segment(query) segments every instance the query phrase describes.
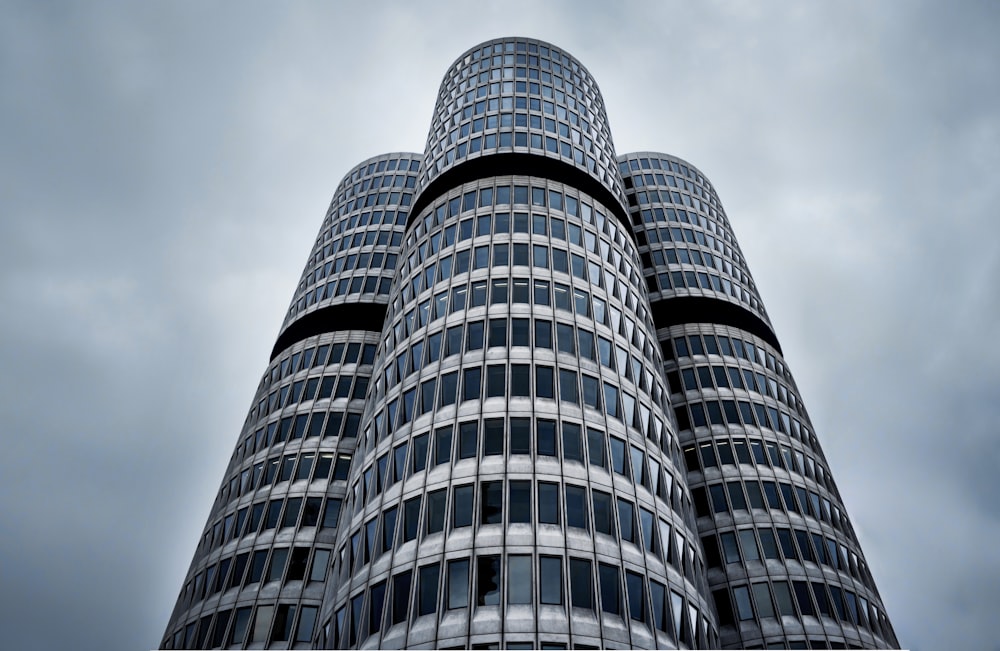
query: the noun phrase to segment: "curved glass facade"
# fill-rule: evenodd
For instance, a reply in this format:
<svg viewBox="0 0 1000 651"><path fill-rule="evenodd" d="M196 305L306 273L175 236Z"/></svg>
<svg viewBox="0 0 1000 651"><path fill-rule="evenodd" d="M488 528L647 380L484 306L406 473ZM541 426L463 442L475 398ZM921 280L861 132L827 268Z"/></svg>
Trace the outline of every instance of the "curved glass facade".
<svg viewBox="0 0 1000 651"><path fill-rule="evenodd" d="M616 157L600 90L583 65L553 45L529 39L503 38L471 48L448 69L439 92L424 154L386 154L360 163L340 182L300 280L165 635L164 648L656 648L888 646L896 641L768 318L715 191L698 170L676 157L647 153Z"/></svg>
<svg viewBox="0 0 1000 651"><path fill-rule="evenodd" d="M680 450L669 422L661 362L632 239L600 203L570 187L541 178L493 177L455 188L429 206L408 232L376 367L370 411L364 419L358 470L346 510L328 606L333 611L331 637L322 643L333 646L465 646L484 643L658 646L710 644L715 631L704 595L703 562L692 527L690 497L676 464ZM681 616L676 629L667 613L674 606Z"/></svg>
<svg viewBox="0 0 1000 651"><path fill-rule="evenodd" d="M664 368L698 516L698 528L706 555L710 589L719 614L721 645L736 649L789 644L803 648L894 647L898 645L801 399L714 189L698 170L679 158L645 151L619 158L654 315L660 318L658 335L666 361Z"/></svg>
<svg viewBox="0 0 1000 651"><path fill-rule="evenodd" d="M300 281L270 361L259 386L162 642L165 648L257 647L286 648L312 639L329 572L336 531L389 293L419 164L417 155L391 154L367 160L348 173L338 187Z"/></svg>

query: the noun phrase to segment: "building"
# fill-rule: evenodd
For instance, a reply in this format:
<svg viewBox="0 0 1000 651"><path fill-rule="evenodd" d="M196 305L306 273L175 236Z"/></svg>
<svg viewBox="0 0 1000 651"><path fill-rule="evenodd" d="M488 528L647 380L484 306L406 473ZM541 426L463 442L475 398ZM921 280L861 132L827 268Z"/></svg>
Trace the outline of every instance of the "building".
<svg viewBox="0 0 1000 651"><path fill-rule="evenodd" d="M616 156L599 89L583 65L553 45L509 37L484 43L463 54L449 69L439 91L425 153L383 155L360 164L339 185L284 322L165 635L163 647L340 648L897 647L897 643L791 375L715 191L699 170L671 155L649 153Z"/></svg>

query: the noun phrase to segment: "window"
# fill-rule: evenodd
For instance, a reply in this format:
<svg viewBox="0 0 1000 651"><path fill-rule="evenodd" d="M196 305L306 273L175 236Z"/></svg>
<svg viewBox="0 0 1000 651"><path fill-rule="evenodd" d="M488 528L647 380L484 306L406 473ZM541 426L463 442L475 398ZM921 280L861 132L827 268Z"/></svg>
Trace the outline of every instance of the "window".
<svg viewBox="0 0 1000 651"><path fill-rule="evenodd" d="M611 416L619 419L618 391L617 387L607 383L604 383L605 405L606 413Z"/></svg>
<svg viewBox="0 0 1000 651"><path fill-rule="evenodd" d="M473 485L455 486L453 510L453 526L456 528L468 526L472 526L473 508Z"/></svg>
<svg viewBox="0 0 1000 651"><path fill-rule="evenodd" d="M811 616L815 614L807 582L803 581L794 581L793 586L799 608L803 616Z"/></svg>
<svg viewBox="0 0 1000 651"><path fill-rule="evenodd" d="M270 637L270 642L288 641L291 636L296 607L293 605L283 604L278 607Z"/></svg>
<svg viewBox="0 0 1000 651"><path fill-rule="evenodd" d="M484 326L483 321L476 321L468 323L466 351L478 350L483 348Z"/></svg>
<svg viewBox="0 0 1000 651"><path fill-rule="evenodd" d="M386 587L386 582L382 581L374 585L371 589L368 610L368 627L366 636L375 633L381 629L381 625Z"/></svg>
<svg viewBox="0 0 1000 651"><path fill-rule="evenodd" d="M507 326L506 319L490 319L489 324L489 328L488 347L506 347L506 342Z"/></svg>
<svg viewBox="0 0 1000 651"><path fill-rule="evenodd" d="M634 520L634 505L631 503L620 498L618 500L618 509L620 533L622 540L635 543Z"/></svg>
<svg viewBox="0 0 1000 651"><path fill-rule="evenodd" d="M530 346L530 319L518 318L513 318L511 322L511 346Z"/></svg>
<svg viewBox="0 0 1000 651"><path fill-rule="evenodd" d="M467 606L469 602L469 559L458 560L450 561L448 565L448 609L462 608Z"/></svg>
<svg viewBox="0 0 1000 651"><path fill-rule="evenodd" d="M592 571L592 565L590 560L570 558L569 566L571 589L571 605L574 607L584 608L593 610Z"/></svg>
<svg viewBox="0 0 1000 651"><path fill-rule="evenodd" d="M426 465L426 461L428 448L428 434L423 434L413 439L413 461L412 459L413 472L418 472L423 471Z"/></svg>
<svg viewBox="0 0 1000 651"><path fill-rule="evenodd" d="M757 583L752 585L753 598L756 603L758 614L760 618L774 617L775 613L772 602L769 588L767 583Z"/></svg>
<svg viewBox="0 0 1000 651"><path fill-rule="evenodd" d="M295 547L292 552L286 581L300 580L304 579L310 551L308 547Z"/></svg>
<svg viewBox="0 0 1000 651"><path fill-rule="evenodd" d="M504 451L504 423L503 419L488 419L484 421L484 441L483 452L484 456L491 456L502 455ZM472 426L469 429L473 431L472 438L475 439L475 431L476 423L463 423L462 428L463 435L462 440L464 446L466 425ZM475 456L475 445L473 442L472 449L472 456Z"/></svg>
<svg viewBox="0 0 1000 651"><path fill-rule="evenodd" d="M739 538L743 553L745 561L759 561L760 557L753 529L746 529L739 531Z"/></svg>
<svg viewBox="0 0 1000 651"><path fill-rule="evenodd" d="M585 529L588 529L587 520L586 491L584 488L567 484L565 488L566 496L566 510L567 526Z"/></svg>
<svg viewBox="0 0 1000 651"><path fill-rule="evenodd" d="M506 370L505 365L500 364L498 365L491 365L487 366L487 384L486 397L504 397L506 388Z"/></svg>
<svg viewBox="0 0 1000 651"><path fill-rule="evenodd" d="M599 574L602 611L614 614L620 614L620 602L619 571L617 567L599 563Z"/></svg>
<svg viewBox="0 0 1000 651"><path fill-rule="evenodd" d="M572 325L557 323L557 331L558 351L561 352L575 355L575 339Z"/></svg>
<svg viewBox="0 0 1000 651"><path fill-rule="evenodd" d="M536 377L536 397L541 398L554 399L554 373L551 367L539 365L535 367Z"/></svg>
<svg viewBox="0 0 1000 651"><path fill-rule="evenodd" d="M509 484L509 518L511 523L531 523L531 481L516 481L512 480Z"/></svg>
<svg viewBox="0 0 1000 651"><path fill-rule="evenodd" d="M540 564L540 576L541 604L562 605L563 598L562 559L558 557L541 556L539 560Z"/></svg>
<svg viewBox="0 0 1000 651"><path fill-rule="evenodd" d="M273 550L268 574L267 581L273 581L280 580L283 575L286 562L288 555L288 548L277 548Z"/></svg>
<svg viewBox="0 0 1000 651"><path fill-rule="evenodd" d="M610 535L614 535L614 530L612 520L613 516L611 500L611 496L605 493L595 490L593 493L593 502L595 531Z"/></svg>
<svg viewBox="0 0 1000 651"><path fill-rule="evenodd" d="M723 532L720 536L725 557L726 563L740 563L741 561L740 552L735 535L731 532Z"/></svg>
<svg viewBox="0 0 1000 651"><path fill-rule="evenodd" d="M295 642L309 642L312 638L313 633L317 616L318 608L314 606L302 606L301 613L297 630L295 637Z"/></svg>
<svg viewBox="0 0 1000 651"><path fill-rule="evenodd" d="M535 322L535 347L539 348L552 349L552 339L551 322L546 320L536 319Z"/></svg>
<svg viewBox="0 0 1000 651"><path fill-rule="evenodd" d="M403 538L404 542L415 539L417 534L418 529L421 505L421 497L418 496L404 502L404 511Z"/></svg>
<svg viewBox="0 0 1000 651"><path fill-rule="evenodd" d="M325 581L327 569L330 563L331 551L326 549L317 549L314 554L312 567L310 573L310 582L321 582Z"/></svg>
<svg viewBox="0 0 1000 651"><path fill-rule="evenodd" d="M603 431L590 428L587 429L588 441L588 452L591 465L599 466L603 468L607 468L605 447L605 435Z"/></svg>
<svg viewBox="0 0 1000 651"><path fill-rule="evenodd" d="M752 607L748 588L744 585L733 588L733 594L736 605L736 611L739 621L746 621L755 619Z"/></svg>
<svg viewBox="0 0 1000 651"><path fill-rule="evenodd" d="M552 484L545 482L539 482L538 487L538 521L544 524L559 524L559 484Z"/></svg>
<svg viewBox="0 0 1000 651"><path fill-rule="evenodd" d="M431 614L436 611L438 587L439 568L439 564L436 563L419 568L418 589L418 616Z"/></svg>
<svg viewBox="0 0 1000 651"><path fill-rule="evenodd" d="M392 623L397 624L406 621L409 602L411 583L411 571L406 571L393 577L392 582Z"/></svg>
<svg viewBox="0 0 1000 651"><path fill-rule="evenodd" d="M576 371L559 369L560 393L560 400L575 404L579 403L578 393L577 376Z"/></svg>
<svg viewBox="0 0 1000 651"><path fill-rule="evenodd" d="M480 556L477 561L477 576L476 593L478 606L489 606L500 605L500 556ZM518 564L517 557L511 556L509 560L511 578L515 577L515 569ZM530 557L525 557L528 561L527 585L529 586L529 604L530 602Z"/></svg>
<svg viewBox="0 0 1000 651"><path fill-rule="evenodd" d="M724 513L728 511L728 507L725 496L725 492L722 484L710 485L709 489L713 504L713 511L716 513Z"/></svg>
<svg viewBox="0 0 1000 651"><path fill-rule="evenodd" d="M667 591L665 586L655 581L649 581L649 596L653 603L653 624L657 630L663 631L667 631L667 615L666 611Z"/></svg>
<svg viewBox="0 0 1000 651"><path fill-rule="evenodd" d="M493 482L483 482L481 490L481 524L498 524L502 523L502 504L503 482L497 481Z"/></svg>
<svg viewBox="0 0 1000 651"><path fill-rule="evenodd" d="M546 281L540 281L536 280L533 284L533 298L535 305L544 306L550 305L550 300L549 283Z"/></svg>
<svg viewBox="0 0 1000 651"><path fill-rule="evenodd" d="M511 397L530 397L530 365L526 364L511 364L510 393Z"/></svg>
<svg viewBox="0 0 1000 651"><path fill-rule="evenodd" d="M812 585L813 593L816 599L819 612L824 615L833 617L830 607L829 601L823 583L815 582ZM766 584L757 584L754 586L755 590L755 597L757 594L756 589L759 585L766 589ZM773 616L773 613L769 616Z"/></svg>
<svg viewBox="0 0 1000 651"><path fill-rule="evenodd" d="M581 429L579 425L563 422L562 426L563 456L564 460L568 460L582 462L583 460L580 438L580 433Z"/></svg>
<svg viewBox="0 0 1000 651"><path fill-rule="evenodd" d="M795 618L796 614L787 581L774 581L773 586L774 596L778 606L778 612L783 616L791 616Z"/></svg>
<svg viewBox="0 0 1000 651"><path fill-rule="evenodd" d="M630 571L626 571L626 583L629 605L629 615L631 619L640 620L644 620L645 616L645 610L644 605L645 601L643 576Z"/></svg>
<svg viewBox="0 0 1000 651"><path fill-rule="evenodd" d="M478 433L478 427L476 421L460 423L459 442L459 459L475 458L477 453Z"/></svg>
<svg viewBox="0 0 1000 651"><path fill-rule="evenodd" d="M612 436L610 441L612 468L617 473L629 477L629 472L628 465L625 453L626 446L624 441Z"/></svg>
<svg viewBox="0 0 1000 651"><path fill-rule="evenodd" d="M427 508L427 533L431 534L443 531L447 492L446 488L428 493Z"/></svg>
<svg viewBox="0 0 1000 651"><path fill-rule="evenodd" d="M655 553L654 538L654 525L655 517L653 513L640 507L640 521L644 548L649 553Z"/></svg>
<svg viewBox="0 0 1000 651"><path fill-rule="evenodd" d="M250 607L244 607L236 610L234 618L233 628L230 636L229 645L242 645L246 635L252 608Z"/></svg>

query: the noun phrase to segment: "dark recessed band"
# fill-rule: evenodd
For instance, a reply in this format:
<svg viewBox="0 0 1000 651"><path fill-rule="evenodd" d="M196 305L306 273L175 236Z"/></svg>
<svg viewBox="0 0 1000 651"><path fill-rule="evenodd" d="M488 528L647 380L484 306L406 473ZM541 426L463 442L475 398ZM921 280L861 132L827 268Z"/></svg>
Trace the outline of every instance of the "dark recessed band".
<svg viewBox="0 0 1000 651"><path fill-rule="evenodd" d="M593 198L613 213L625 227L625 231L635 240L627 210L615 195L591 175L568 163L536 154L514 153L499 153L468 159L445 171L435 178L415 197L410 210L407 227L413 223L424 209L440 196L445 194L451 189L476 180L499 176L529 176L548 179L577 189Z"/></svg>
<svg viewBox="0 0 1000 651"><path fill-rule="evenodd" d="M295 343L316 335L332 332L348 330L370 331L381 333L387 311L387 305L371 303L345 303L321 308L305 315L294 322L280 334L271 352L270 361L274 360L280 353Z"/></svg>
<svg viewBox="0 0 1000 651"><path fill-rule="evenodd" d="M651 312L654 323L657 329L686 324L707 323L735 327L760 337L782 354L781 346L772 330L762 319L745 308L726 301L713 298L689 296L680 296L659 300L651 303Z"/></svg>

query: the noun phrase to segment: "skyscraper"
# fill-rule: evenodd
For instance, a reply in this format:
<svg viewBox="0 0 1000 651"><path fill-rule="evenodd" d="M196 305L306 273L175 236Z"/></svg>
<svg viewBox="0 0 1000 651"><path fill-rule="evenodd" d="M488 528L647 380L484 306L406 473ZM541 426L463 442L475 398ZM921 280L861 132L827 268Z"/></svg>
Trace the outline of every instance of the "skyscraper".
<svg viewBox="0 0 1000 651"><path fill-rule="evenodd" d="M163 646L521 648L895 646L895 639L778 343L714 190L700 171L663 153L616 156L599 89L587 70L565 52L538 40L506 38L473 47L450 67L440 87L424 154L389 154L363 162L338 187L290 307L164 637Z"/></svg>

